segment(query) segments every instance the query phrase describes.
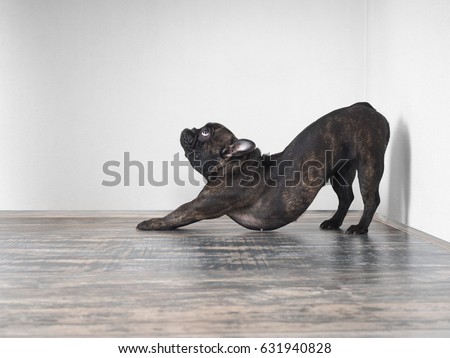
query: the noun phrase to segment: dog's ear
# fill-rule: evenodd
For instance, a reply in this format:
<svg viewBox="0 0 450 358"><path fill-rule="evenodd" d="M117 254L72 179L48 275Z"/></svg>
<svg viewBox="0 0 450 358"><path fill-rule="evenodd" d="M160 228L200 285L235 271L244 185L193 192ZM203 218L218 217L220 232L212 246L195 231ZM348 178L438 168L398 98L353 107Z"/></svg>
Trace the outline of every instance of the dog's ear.
<svg viewBox="0 0 450 358"><path fill-rule="evenodd" d="M256 147L255 143L253 141L246 139L238 139L231 144L222 149L221 154L222 158L227 159L231 158L232 157L239 157L243 155L247 154L253 151Z"/></svg>

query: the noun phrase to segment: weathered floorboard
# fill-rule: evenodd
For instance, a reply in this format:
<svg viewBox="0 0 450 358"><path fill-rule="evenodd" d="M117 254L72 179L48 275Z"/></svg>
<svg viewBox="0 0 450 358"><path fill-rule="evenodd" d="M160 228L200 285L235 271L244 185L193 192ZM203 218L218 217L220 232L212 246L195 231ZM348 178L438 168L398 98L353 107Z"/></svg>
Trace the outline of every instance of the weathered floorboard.
<svg viewBox="0 0 450 358"><path fill-rule="evenodd" d="M150 216L146 212L2 212L0 216L0 337L291 337L295 336L310 337L450 337L450 250L447 244L438 245L376 221L372 223L368 236L350 237L339 231L320 231L319 223L331 214L324 212L307 212L295 223L273 232L258 232L246 230L226 218L202 222L171 232L139 232L134 229L138 222ZM351 213L342 228L358 221L359 213Z"/></svg>

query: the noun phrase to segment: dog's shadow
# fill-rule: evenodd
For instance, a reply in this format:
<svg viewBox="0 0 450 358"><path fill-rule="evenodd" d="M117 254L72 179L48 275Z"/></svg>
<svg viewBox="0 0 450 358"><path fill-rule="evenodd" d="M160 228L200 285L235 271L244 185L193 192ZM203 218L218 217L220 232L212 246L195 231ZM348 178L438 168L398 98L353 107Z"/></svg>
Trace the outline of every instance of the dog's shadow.
<svg viewBox="0 0 450 358"><path fill-rule="evenodd" d="M391 149L390 172L389 183L389 195L387 213L388 213L388 217L407 225L409 218L410 193L411 157L411 150L409 130L406 124L401 117L390 141L392 146Z"/></svg>

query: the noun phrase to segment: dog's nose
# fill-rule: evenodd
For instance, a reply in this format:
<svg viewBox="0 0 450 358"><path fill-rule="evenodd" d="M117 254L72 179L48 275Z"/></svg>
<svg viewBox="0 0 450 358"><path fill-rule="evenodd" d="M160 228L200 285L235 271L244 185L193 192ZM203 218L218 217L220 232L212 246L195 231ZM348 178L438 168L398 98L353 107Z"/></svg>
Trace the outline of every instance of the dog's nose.
<svg viewBox="0 0 450 358"><path fill-rule="evenodd" d="M182 145L191 145L194 141L195 136L194 135L192 131L186 128L186 129L183 130L181 134L180 139Z"/></svg>

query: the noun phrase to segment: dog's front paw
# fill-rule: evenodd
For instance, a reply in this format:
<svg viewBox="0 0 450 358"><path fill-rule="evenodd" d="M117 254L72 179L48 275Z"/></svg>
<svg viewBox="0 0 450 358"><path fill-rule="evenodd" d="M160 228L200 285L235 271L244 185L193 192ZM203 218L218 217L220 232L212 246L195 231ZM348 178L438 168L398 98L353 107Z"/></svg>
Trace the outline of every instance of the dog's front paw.
<svg viewBox="0 0 450 358"><path fill-rule="evenodd" d="M162 219L158 218L153 218L142 222L137 225L136 229L139 230L162 230L166 229L164 223Z"/></svg>
<svg viewBox="0 0 450 358"><path fill-rule="evenodd" d="M363 235L368 233L368 229L369 228L358 225L352 225L347 229L346 234L353 235Z"/></svg>

